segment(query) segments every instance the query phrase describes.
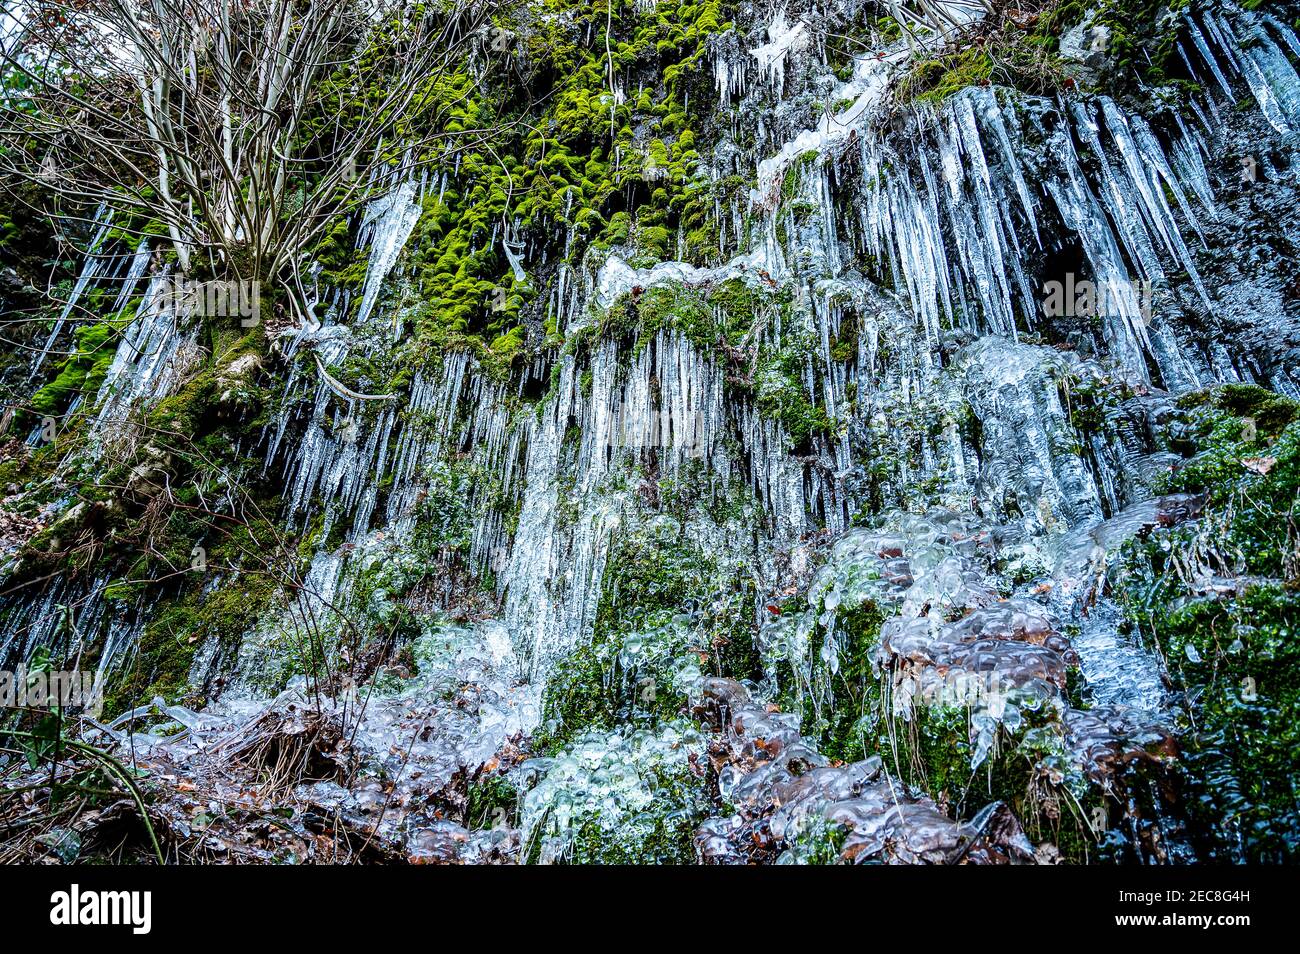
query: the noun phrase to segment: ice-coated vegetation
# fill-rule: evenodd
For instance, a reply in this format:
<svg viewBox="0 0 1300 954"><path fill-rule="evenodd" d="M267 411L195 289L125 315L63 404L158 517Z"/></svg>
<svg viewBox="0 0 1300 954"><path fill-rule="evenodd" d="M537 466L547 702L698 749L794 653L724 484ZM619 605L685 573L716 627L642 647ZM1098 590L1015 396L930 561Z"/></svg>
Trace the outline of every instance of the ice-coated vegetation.
<svg viewBox="0 0 1300 954"><path fill-rule="evenodd" d="M70 215L59 176L11 174L24 203L0 217L0 305L18 320L0 359L6 414L0 481L0 668L91 669L103 699L50 728L17 711L0 723L32 762L0 754L0 785L62 786L40 763L64 736L116 760L142 759L131 784L150 835L112 844L77 817L98 807L84 796L0 843L0 858L157 856L204 861L383 861L495 863L1163 863L1295 860L1300 608L1300 292L1293 276L1300 230L1300 47L1294 3L1211 0L928 4L926 10L865 0L520 2L421 6L451 52L402 81L419 95L396 104L373 65L407 57L429 23L337 21L357 56L311 82L301 119L268 154L298 157L282 183L245 179L242 192L164 156L181 199L103 200ZM47 39L7 4L3 149L18 150L22 116L61 115L23 58ZM181 276L257 283L259 318L183 307L170 292ZM0 824L39 809L5 794ZM66 785L96 770L69 759Z"/></svg>

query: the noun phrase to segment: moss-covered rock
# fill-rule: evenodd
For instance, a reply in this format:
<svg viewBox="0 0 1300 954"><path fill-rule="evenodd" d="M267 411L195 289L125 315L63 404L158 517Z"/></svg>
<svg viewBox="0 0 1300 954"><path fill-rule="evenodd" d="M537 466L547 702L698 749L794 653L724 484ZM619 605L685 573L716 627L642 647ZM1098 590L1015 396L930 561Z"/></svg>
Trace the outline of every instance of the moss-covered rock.
<svg viewBox="0 0 1300 954"><path fill-rule="evenodd" d="M1167 479L1169 489L1203 492L1207 498L1204 514L1196 524L1156 529L1127 547L1118 590L1138 631L1164 658L1184 705L1186 724L1182 747L1184 802L1191 836L1204 857L1220 860L1282 861L1296 858L1300 823L1295 794L1300 785L1294 753L1300 706L1300 596L1300 540L1294 519L1300 494L1300 428L1294 403L1257 388L1233 386L1187 397L1181 402L1188 419L1182 437L1196 453Z"/></svg>

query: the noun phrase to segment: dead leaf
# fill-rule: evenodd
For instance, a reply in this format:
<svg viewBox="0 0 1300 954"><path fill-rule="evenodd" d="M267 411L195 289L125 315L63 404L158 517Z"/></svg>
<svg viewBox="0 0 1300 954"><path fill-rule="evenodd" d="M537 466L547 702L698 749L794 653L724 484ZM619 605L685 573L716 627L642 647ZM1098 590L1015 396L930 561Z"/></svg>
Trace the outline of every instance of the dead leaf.
<svg viewBox="0 0 1300 954"><path fill-rule="evenodd" d="M1262 475L1267 475L1276 463L1276 458L1271 456L1265 456L1263 457L1254 457L1242 459L1241 463L1247 469L1257 474Z"/></svg>

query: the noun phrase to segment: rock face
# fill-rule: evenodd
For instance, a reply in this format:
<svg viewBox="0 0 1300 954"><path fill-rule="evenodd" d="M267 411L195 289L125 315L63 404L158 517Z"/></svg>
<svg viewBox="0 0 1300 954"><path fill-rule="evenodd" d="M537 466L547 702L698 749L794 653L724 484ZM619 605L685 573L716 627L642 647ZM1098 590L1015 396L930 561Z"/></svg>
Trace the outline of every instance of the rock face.
<svg viewBox="0 0 1300 954"><path fill-rule="evenodd" d="M0 372L17 401L0 478L0 666L48 658L94 669L108 712L88 713L82 729L94 744L138 758L167 840L195 859L520 862L1012 864L1293 858L1297 843L1290 744L1299 553L1293 528L1300 362L1296 261L1300 55L1290 6L1198 2L1131 26L1131 4L1009 15L962 3L918 41L868 3L790 4L770 18L750 4L626 3L606 21L576 4L523 5L507 67L486 69L486 45L455 73L470 110L448 124L503 123L494 149L398 165L362 210L340 216L312 271L317 323L296 324L270 308L251 331L189 321L169 303L165 256L99 211L43 329ZM122 812L65 821L89 854ZM194 821L237 785L242 813ZM29 294L15 270L2 268L0 301ZM8 851L32 857L50 846L17 839ZM1015 69L1026 49L1060 51ZM61 422L52 448L41 420Z"/></svg>

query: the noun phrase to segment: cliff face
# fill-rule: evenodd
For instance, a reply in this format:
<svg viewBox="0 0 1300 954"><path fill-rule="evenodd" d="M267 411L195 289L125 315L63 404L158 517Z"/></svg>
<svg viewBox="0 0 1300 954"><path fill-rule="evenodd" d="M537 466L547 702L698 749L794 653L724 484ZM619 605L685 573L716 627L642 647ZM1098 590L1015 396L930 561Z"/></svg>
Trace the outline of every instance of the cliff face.
<svg viewBox="0 0 1300 954"><path fill-rule="evenodd" d="M493 130L438 157L396 151L364 208L326 229L309 266L312 321L294 320L270 286L263 307L214 320L174 308L175 263L156 233L139 238L104 208L87 210L77 256L53 255L39 215L5 219L0 301L25 314L0 373L14 407L4 436L0 664L94 670L106 704L85 738L141 758L162 834L196 859L404 856L417 861L1017 862L1287 860L1296 854L1295 766L1300 356L1296 254L1300 84L1292 4L1045 3L1033 10L946 2L929 25L877 4L546 3L504 8L437 89L446 128ZM199 827L193 811L234 773L256 794ZM271 805L286 821L270 832L248 820Z"/></svg>

